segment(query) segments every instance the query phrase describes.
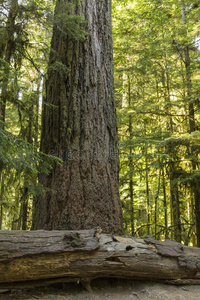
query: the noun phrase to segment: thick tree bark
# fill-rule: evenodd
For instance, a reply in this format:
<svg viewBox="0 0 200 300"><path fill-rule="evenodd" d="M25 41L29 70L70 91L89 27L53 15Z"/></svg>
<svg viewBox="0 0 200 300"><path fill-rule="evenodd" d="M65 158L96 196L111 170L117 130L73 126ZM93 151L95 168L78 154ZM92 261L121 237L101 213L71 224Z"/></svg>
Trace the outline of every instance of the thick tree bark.
<svg viewBox="0 0 200 300"><path fill-rule="evenodd" d="M23 231L0 231L0 287L21 287L47 284L55 282L72 281L81 281L85 282L95 278L106 277L113 277L133 279L172 280L173 283L200 283L200 249L193 247L185 246L174 241L169 241L161 242L149 237L144 240L131 237L124 237L112 235L102 234L99 229L91 229L93 230L73 231L33 231L29 232Z"/></svg>
<svg viewBox="0 0 200 300"><path fill-rule="evenodd" d="M44 105L42 123L41 150L46 153L57 155L64 160L63 166L56 166L50 176L40 175L40 182L51 191L47 191L43 199L35 199L34 203L33 224L32 229L89 229L95 226L101 226L104 232L122 232L122 214L118 188L118 157L113 77L111 10L111 0L83 0L75 9L74 14L84 16L87 24L86 29L88 35L85 41L78 41L55 26L52 41L52 49L46 86L46 101L48 105ZM67 67L70 71L64 72L63 66ZM59 2L58 0L56 12L59 13Z"/></svg>

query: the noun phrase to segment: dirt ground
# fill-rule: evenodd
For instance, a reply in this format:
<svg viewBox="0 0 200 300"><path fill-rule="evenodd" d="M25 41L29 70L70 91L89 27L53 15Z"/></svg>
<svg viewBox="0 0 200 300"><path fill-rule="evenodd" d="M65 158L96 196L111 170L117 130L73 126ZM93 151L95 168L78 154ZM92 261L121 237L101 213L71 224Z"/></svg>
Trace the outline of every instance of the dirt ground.
<svg viewBox="0 0 200 300"><path fill-rule="evenodd" d="M33 300L37 299L46 300L94 300L142 300L146 300L150 299L159 300L200 300L200 285L192 285L178 286L163 284L161 283L137 281L131 281L112 279L103 279L91 282L91 287L92 291L87 291L79 284L63 284L45 287L22 290L0 290L0 299L5 300Z"/></svg>

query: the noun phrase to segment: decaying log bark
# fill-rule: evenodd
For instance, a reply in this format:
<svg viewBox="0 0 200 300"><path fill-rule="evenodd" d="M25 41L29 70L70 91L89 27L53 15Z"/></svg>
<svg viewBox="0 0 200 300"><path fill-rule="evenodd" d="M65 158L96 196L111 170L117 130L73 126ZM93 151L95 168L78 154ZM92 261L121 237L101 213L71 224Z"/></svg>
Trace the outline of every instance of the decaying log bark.
<svg viewBox="0 0 200 300"><path fill-rule="evenodd" d="M3 288L7 287L28 286L48 284L53 282L74 281L87 281L95 278L106 277L114 277L132 279L169 280L173 283L189 283L200 284L200 249L198 248L185 246L173 241L169 241L161 242L149 237L144 240L130 237L114 236L101 233L99 229L91 229L93 230L71 231L47 231L41 230L28 232L24 231L0 231L0 287Z"/></svg>

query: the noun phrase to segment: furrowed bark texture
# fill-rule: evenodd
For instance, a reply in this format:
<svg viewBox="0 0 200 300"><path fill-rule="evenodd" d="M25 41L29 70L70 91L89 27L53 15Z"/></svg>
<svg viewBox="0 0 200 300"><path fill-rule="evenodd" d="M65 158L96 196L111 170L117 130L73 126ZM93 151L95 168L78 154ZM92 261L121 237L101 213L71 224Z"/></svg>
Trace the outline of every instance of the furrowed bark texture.
<svg viewBox="0 0 200 300"><path fill-rule="evenodd" d="M33 229L69 229L89 229L95 226L100 226L104 232L121 232L122 226L122 214L118 188L118 161L115 106L114 99L111 15L111 0L83 0L76 8L75 14L84 16L87 24L86 29L88 35L85 41L78 41L60 31L58 26L55 26L52 41L52 47L46 89L46 102L50 105L44 105L42 127L41 150L46 153L52 154L61 157L64 161L63 166L56 166L49 176L41 175L40 182L54 191L46 192L44 199L34 199ZM56 70L64 64L70 71Z"/></svg>
<svg viewBox="0 0 200 300"><path fill-rule="evenodd" d="M135 238L104 234L98 229L91 230L75 231L33 231L29 232L23 231L0 231L0 288L11 287L20 287L42 285L46 283L78 281L89 282L91 279L103 277L114 277L132 279L168 280L174 283L179 283L200 284L200 249L198 248L185 246L173 241L169 241L161 242L149 237L144 240Z"/></svg>

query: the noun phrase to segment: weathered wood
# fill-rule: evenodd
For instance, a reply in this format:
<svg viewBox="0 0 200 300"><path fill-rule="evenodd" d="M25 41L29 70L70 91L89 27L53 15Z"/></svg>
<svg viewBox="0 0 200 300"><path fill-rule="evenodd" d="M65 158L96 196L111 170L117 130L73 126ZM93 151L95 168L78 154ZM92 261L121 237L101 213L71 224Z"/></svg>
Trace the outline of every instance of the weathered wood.
<svg viewBox="0 0 200 300"><path fill-rule="evenodd" d="M168 280L166 281L175 283L185 282L196 283L200 282L200 248L188 247L180 244L174 241L157 241L150 237L143 240L135 238L103 234L97 229L92 230L74 231L46 231L42 230L29 232L23 231L0 231L0 288L40 285L56 282L79 281L85 281L100 277L114 277L134 279Z"/></svg>

